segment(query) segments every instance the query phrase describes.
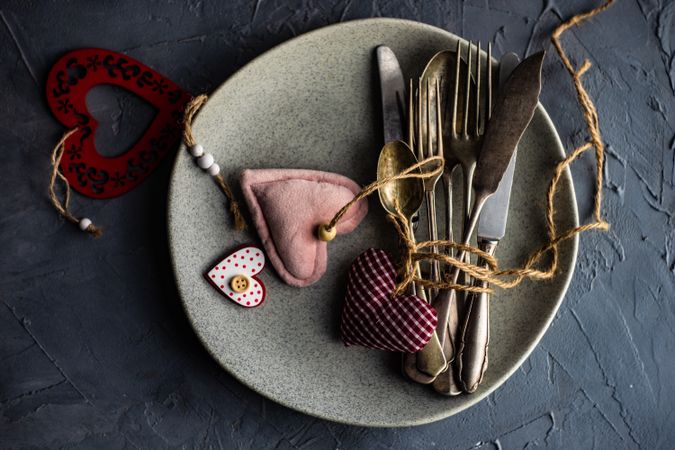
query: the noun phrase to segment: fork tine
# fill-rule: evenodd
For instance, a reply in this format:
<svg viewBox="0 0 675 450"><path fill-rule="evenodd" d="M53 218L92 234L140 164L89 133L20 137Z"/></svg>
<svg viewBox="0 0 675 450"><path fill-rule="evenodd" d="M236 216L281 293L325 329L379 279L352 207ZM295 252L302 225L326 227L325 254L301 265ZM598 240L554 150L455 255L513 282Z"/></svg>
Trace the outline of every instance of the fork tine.
<svg viewBox="0 0 675 450"><path fill-rule="evenodd" d="M409 80L408 112L408 143L410 148L414 153L414 97L413 80L411 77Z"/></svg>
<svg viewBox="0 0 675 450"><path fill-rule="evenodd" d="M451 128L452 126L452 136L453 138L457 136L457 127L456 129L457 122L458 100L460 76L461 56L461 42L459 39L457 43L456 58L455 76L454 85L453 102L452 121Z"/></svg>
<svg viewBox="0 0 675 450"><path fill-rule="evenodd" d="M471 40L468 44L467 67L466 81L465 96L464 113L463 120L464 118L463 131L463 136L466 140L468 137L468 124L469 114L471 75L471 59L472 55L471 51L472 43Z"/></svg>
<svg viewBox="0 0 675 450"><path fill-rule="evenodd" d="M438 97L438 101L439 101L441 106L440 109L443 118L448 117L449 100L449 96L448 95L444 95L440 97ZM439 85L443 85L445 77L442 75L438 78L437 83L438 81ZM441 130L441 137L443 134L443 130Z"/></svg>
<svg viewBox="0 0 675 450"><path fill-rule="evenodd" d="M426 87L425 91L426 95L425 101L426 109L425 117L426 121L426 145L425 158L433 157L432 138L431 115L431 104L430 81L427 77L426 83Z"/></svg>
<svg viewBox="0 0 675 450"><path fill-rule="evenodd" d="M442 114L441 116L441 103L440 84L438 79L436 79L435 87L436 99L436 115L437 145L437 156L444 156L443 141Z"/></svg>
<svg viewBox="0 0 675 450"><path fill-rule="evenodd" d="M416 153L419 160L424 159L423 155L422 142L422 85L422 79L420 78L418 79L417 100L417 138Z"/></svg>
<svg viewBox="0 0 675 450"><path fill-rule="evenodd" d="M492 107L493 86L492 85L493 80L492 67L492 42L488 42L487 72L487 117L488 121L491 117Z"/></svg>
<svg viewBox="0 0 675 450"><path fill-rule="evenodd" d="M481 77L481 43L482 42L478 41L476 49L476 80L475 117L475 136L479 136L481 128L480 120L482 116L481 111L481 86L482 82Z"/></svg>

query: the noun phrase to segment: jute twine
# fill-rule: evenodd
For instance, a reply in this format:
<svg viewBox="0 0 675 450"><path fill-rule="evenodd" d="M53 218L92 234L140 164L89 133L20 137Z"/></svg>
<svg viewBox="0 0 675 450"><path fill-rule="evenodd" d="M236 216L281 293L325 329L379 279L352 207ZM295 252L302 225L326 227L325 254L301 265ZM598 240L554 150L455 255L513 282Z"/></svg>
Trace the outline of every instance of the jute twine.
<svg viewBox="0 0 675 450"><path fill-rule="evenodd" d="M573 17L556 28L551 39L553 44L567 71L572 78L589 136L588 140L576 148L556 166L546 193L546 221L548 242L530 255L522 267L500 270L496 259L477 248L445 240L415 242L408 221L399 211L388 216L399 236L404 248L404 253L400 271L400 281L393 294L404 293L412 282L427 287L439 289L452 289L471 292L492 292L492 289L449 282L448 278L439 282L435 282L416 275L415 266L418 262L435 260L456 268L474 278L504 289L514 288L525 279L545 280L553 277L558 267L560 244L580 233L595 229L606 231L610 226L601 216L604 157L604 145L600 132L597 110L582 82L582 78L592 64L586 59L578 70L573 67L560 42L560 37L566 30L599 13L610 7L615 0L609 0L601 6ZM576 159L591 148L595 149L596 173L593 220L583 225L558 233L555 222L555 198L563 172ZM437 170L419 173L412 173L424 167L429 161L425 160L394 176L376 182L368 186L336 214L327 227L334 227L342 216L357 202L391 181L406 178L423 178L437 176ZM488 268L459 260L448 254L429 251L433 248L462 250L478 256L487 263ZM537 269L537 265L546 254L551 255L548 267Z"/></svg>
<svg viewBox="0 0 675 450"><path fill-rule="evenodd" d="M193 135L192 126L192 122L195 115L208 99L207 95L200 95L195 97L187 104L183 121L183 138L184 142L188 148L195 146L197 142ZM222 174L219 173L213 177L217 184L228 200L230 213L233 217L235 224L235 229L240 231L246 229L247 225L238 203L235 198L233 192Z"/></svg>
<svg viewBox="0 0 675 450"><path fill-rule="evenodd" d="M49 196L52 204L59 214L68 221L78 226L81 220L74 216L70 211L69 202L70 204L70 186L67 179L60 171L60 164L65 148L64 143L71 135L77 131L77 128L65 132L52 151L51 156L51 163L52 169L49 186ZM92 223L91 223L83 230L97 238L103 234L103 230ZM64 197L62 201L56 191L57 179L63 183Z"/></svg>
<svg viewBox="0 0 675 450"><path fill-rule="evenodd" d="M49 195L51 202L58 213L68 221L76 225L80 225L87 232L95 237L100 237L104 231L90 222L85 229L83 220L91 222L87 219L81 219L74 216L70 211L69 207L71 190L67 178L60 172L60 163L65 149L64 143L78 128L65 132L52 151L51 158L52 169L49 186ZM183 123L183 138L186 145L192 147L197 144L192 131L192 120L197 112L207 99L207 95L199 95L191 100L186 107ZM229 203L229 209L233 217L236 230L246 230L246 223L238 204L231 189L222 175L219 173L213 177L216 183L228 199ZM59 196L56 191L57 179L63 183L63 201Z"/></svg>

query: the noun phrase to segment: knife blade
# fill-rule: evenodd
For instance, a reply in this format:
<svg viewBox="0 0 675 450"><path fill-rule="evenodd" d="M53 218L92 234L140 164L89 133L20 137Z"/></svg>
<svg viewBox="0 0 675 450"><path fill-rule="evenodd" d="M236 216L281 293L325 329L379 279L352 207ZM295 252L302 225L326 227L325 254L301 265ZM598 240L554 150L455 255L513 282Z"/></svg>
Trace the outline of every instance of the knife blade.
<svg viewBox="0 0 675 450"><path fill-rule="evenodd" d="M497 189L493 195L487 199L479 218L477 229L477 234L480 239L480 237L488 239L499 240L504 237L508 215L509 202L516 161L517 147L511 158ZM514 53L507 53L500 60L500 85L504 84L511 73L519 63L519 57Z"/></svg>
<svg viewBox="0 0 675 450"><path fill-rule="evenodd" d="M474 393L482 381L488 364L489 328L489 293L479 293L468 296L467 301L467 312L463 326L460 333L458 357L458 367L459 377L463 390L468 393ZM477 236L479 248L489 254L493 255L499 242L505 234L511 190L516 162L517 148L511 157L509 163L496 191L486 202L478 221ZM518 56L513 53L506 53L500 60L500 86L504 84L519 62ZM475 285L487 288L489 283L476 280ZM486 262L480 258L477 264L487 268Z"/></svg>
<svg viewBox="0 0 675 450"><path fill-rule="evenodd" d="M516 147L522 135L532 119L537 105L541 87L541 70L545 53L540 52L525 59L517 66L509 77L500 91L484 136L481 152L477 161L473 183L475 194L474 208L479 205L478 201L484 201L496 191Z"/></svg>
<svg viewBox="0 0 675 450"><path fill-rule="evenodd" d="M380 81L383 121L384 143L386 143L397 140L405 141L404 133L405 121L405 111L406 93L403 75L398 61L393 51L387 46L382 45L377 47L376 54L378 68Z"/></svg>

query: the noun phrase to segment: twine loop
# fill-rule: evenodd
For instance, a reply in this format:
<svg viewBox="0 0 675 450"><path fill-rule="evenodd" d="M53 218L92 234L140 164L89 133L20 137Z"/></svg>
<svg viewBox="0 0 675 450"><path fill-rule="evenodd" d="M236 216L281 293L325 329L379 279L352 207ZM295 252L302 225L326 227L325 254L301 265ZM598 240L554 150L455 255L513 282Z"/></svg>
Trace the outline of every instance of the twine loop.
<svg viewBox="0 0 675 450"><path fill-rule="evenodd" d="M69 183L65 176L60 172L60 164L65 148L65 141L79 129L75 128L64 133L53 149L51 155L51 164L52 168L49 185L49 196L52 204L57 211L63 218L72 223L79 226L84 231L96 238L100 237L103 233L102 229L96 226L87 218L76 218L70 211L70 196L71 192ZM62 201L56 191L57 180L61 181L63 186L64 196Z"/></svg>
<svg viewBox="0 0 675 450"><path fill-rule="evenodd" d="M414 283L427 288L431 287L439 289L453 289L471 292L489 292L489 289L477 286L453 283L447 279L437 282L418 276L415 267L421 261L435 260L450 266L454 266L476 278L481 279L490 276L490 272L497 269L497 260L491 255L475 247L447 240L435 240L416 242L408 220L397 207L394 214L388 214L387 217L394 227L398 235L403 248L403 255L399 270L399 282L392 293L394 297L403 294L408 288L410 284ZM474 254L485 261L489 269L459 260L447 253L424 251L433 248L464 251L470 254Z"/></svg>

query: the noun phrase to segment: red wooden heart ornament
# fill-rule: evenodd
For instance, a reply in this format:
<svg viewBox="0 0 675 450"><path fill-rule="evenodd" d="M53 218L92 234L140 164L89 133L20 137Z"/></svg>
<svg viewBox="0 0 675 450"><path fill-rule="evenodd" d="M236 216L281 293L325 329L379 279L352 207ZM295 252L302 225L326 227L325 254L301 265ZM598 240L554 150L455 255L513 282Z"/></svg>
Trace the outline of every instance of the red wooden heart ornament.
<svg viewBox="0 0 675 450"><path fill-rule="evenodd" d="M160 162L178 143L181 133L180 121L186 104L191 96L177 85L154 70L128 56L107 50L90 48L71 51L60 58L51 69L46 84L48 104L56 118L68 128L79 128L65 142L65 153L60 165L63 174L74 189L84 195L95 198L111 198L122 194L134 188L156 169ZM86 107L86 95L92 87L103 84L109 84L121 87L135 94L156 108L156 116L141 138L127 152L115 157L104 157L96 151L94 137L98 124Z"/></svg>
<svg viewBox="0 0 675 450"><path fill-rule="evenodd" d="M390 298L395 286L396 269L391 256L386 251L370 248L357 257L349 270L347 291L341 319L340 336L345 345L359 345L369 348L391 351L413 353L419 351L430 340L437 325L437 314L434 308L415 295L406 295Z"/></svg>
<svg viewBox="0 0 675 450"><path fill-rule="evenodd" d="M260 306L266 298L266 289L264 283L257 276L265 267L265 256L262 250L252 245L244 245L231 252L215 265L205 276L208 281L221 293L238 305L248 308Z"/></svg>

